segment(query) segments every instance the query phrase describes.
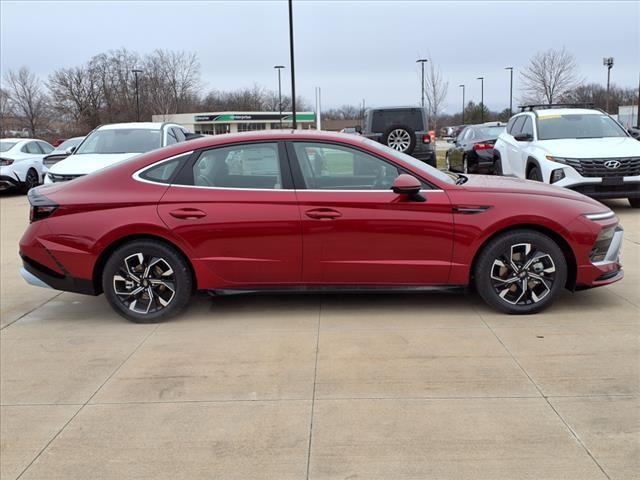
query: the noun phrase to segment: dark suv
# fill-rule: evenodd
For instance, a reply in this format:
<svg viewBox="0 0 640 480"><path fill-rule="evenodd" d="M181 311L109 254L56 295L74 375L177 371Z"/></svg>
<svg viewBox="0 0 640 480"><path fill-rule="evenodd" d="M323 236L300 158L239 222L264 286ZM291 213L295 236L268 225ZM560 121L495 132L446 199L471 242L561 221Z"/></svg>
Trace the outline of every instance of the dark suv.
<svg viewBox="0 0 640 480"><path fill-rule="evenodd" d="M362 128L362 135L399 151L413 156L432 166L436 166L435 146L428 132L428 117L425 109L414 107L387 107L383 108L370 108L365 111Z"/></svg>

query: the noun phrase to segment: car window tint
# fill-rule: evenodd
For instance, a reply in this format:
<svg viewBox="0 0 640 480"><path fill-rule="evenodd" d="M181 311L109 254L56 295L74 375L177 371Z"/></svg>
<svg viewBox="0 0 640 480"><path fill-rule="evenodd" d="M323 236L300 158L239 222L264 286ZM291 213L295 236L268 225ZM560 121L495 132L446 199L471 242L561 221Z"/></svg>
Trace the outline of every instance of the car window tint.
<svg viewBox="0 0 640 480"><path fill-rule="evenodd" d="M43 153L37 143L38 142L28 142L22 149L23 153L35 154L41 154Z"/></svg>
<svg viewBox="0 0 640 480"><path fill-rule="evenodd" d="M40 142L37 142L43 152L43 153L47 154L52 152L54 149L52 146L44 142L38 141Z"/></svg>
<svg viewBox="0 0 640 480"><path fill-rule="evenodd" d="M513 130L509 133L512 135L516 135L520 133L521 131L522 126L526 117L524 116L519 116L521 117L517 117L512 129Z"/></svg>
<svg viewBox="0 0 640 480"><path fill-rule="evenodd" d="M167 138L166 145L170 145L178 143L178 141L173 128L168 128L167 131Z"/></svg>
<svg viewBox="0 0 640 480"><path fill-rule="evenodd" d="M506 127L507 133L512 134L512 130L516 120L517 120L518 117L512 117L508 122Z"/></svg>
<svg viewBox="0 0 640 480"><path fill-rule="evenodd" d="M413 109L381 110L373 112L372 125L372 132L382 133L392 126L397 125L405 125L416 131L420 131L424 130L422 114L421 110L417 108L411 108Z"/></svg>
<svg viewBox="0 0 640 480"><path fill-rule="evenodd" d="M260 144L247 144L213 149L203 152L193 166L193 178L195 186L253 189L282 189L282 180L277 143L262 143Z"/></svg>
<svg viewBox="0 0 640 480"><path fill-rule="evenodd" d="M533 136L533 127L531 117L527 116L521 129L521 133L525 134L529 134L532 138Z"/></svg>
<svg viewBox="0 0 640 480"><path fill-rule="evenodd" d="M378 158L358 150L344 146L319 143L295 142L294 148L307 188L311 189L332 190L385 190L390 189L393 182L400 172L397 167Z"/></svg>
<svg viewBox="0 0 640 480"><path fill-rule="evenodd" d="M186 138L184 131L181 129L176 127L172 128L172 129L176 138L178 142L183 142L187 139Z"/></svg>
<svg viewBox="0 0 640 480"><path fill-rule="evenodd" d="M164 161L147 169L140 174L140 178L151 181L161 183L170 183L179 166L191 155L191 152L188 153L175 158L168 161Z"/></svg>

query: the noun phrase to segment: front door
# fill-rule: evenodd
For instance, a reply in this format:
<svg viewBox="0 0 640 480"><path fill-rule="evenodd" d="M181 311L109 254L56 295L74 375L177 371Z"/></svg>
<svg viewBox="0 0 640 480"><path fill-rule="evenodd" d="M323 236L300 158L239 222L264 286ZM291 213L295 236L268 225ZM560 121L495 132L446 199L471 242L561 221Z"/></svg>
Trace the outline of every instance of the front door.
<svg viewBox="0 0 640 480"><path fill-rule="evenodd" d="M441 190L424 190L425 202L417 202L392 192L390 188L396 176L402 172L395 165L370 153L342 144L314 142L291 142L289 151L293 161L297 161L305 189L297 189L297 195L302 219L304 260L303 281L309 284L337 285L342 284L377 285L442 285L448 282L452 250L453 228L451 206L446 193Z"/></svg>

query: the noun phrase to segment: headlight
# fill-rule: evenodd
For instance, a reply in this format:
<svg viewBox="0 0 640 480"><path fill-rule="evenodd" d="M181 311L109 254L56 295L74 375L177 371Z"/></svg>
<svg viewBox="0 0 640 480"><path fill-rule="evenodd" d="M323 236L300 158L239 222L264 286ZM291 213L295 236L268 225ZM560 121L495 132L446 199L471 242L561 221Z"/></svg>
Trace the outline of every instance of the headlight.
<svg viewBox="0 0 640 480"><path fill-rule="evenodd" d="M549 155L547 155L546 158L547 160L556 162L564 164L568 164L567 159L563 157L556 157Z"/></svg>
<svg viewBox="0 0 640 480"><path fill-rule="evenodd" d="M587 214L583 214L583 216L590 220L595 221L606 220L614 217L615 215L616 214L612 211L611 210L604 212Z"/></svg>

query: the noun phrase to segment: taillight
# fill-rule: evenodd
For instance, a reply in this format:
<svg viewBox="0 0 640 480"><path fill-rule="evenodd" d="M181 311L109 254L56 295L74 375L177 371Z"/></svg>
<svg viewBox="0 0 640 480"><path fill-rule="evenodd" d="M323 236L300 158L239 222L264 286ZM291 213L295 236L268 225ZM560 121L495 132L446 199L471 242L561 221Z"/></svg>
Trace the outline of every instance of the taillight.
<svg viewBox="0 0 640 480"><path fill-rule="evenodd" d="M493 149L495 145L491 144L483 143L473 144L473 150L477 151L480 150L484 150Z"/></svg>
<svg viewBox="0 0 640 480"><path fill-rule="evenodd" d="M50 216L58 207L57 205L52 205L50 206L32 206L30 210L30 222L32 222L46 218Z"/></svg>
<svg viewBox="0 0 640 480"><path fill-rule="evenodd" d="M51 216L55 211L60 206L42 194L38 192L38 188L32 188L28 193L28 199L31 205L30 212L30 222L34 222Z"/></svg>
<svg viewBox="0 0 640 480"><path fill-rule="evenodd" d="M10 159L0 158L0 166L8 166L13 164L14 162L14 160Z"/></svg>
<svg viewBox="0 0 640 480"><path fill-rule="evenodd" d="M422 142L426 144L430 143L431 141L431 136L428 134L424 134L422 138Z"/></svg>

